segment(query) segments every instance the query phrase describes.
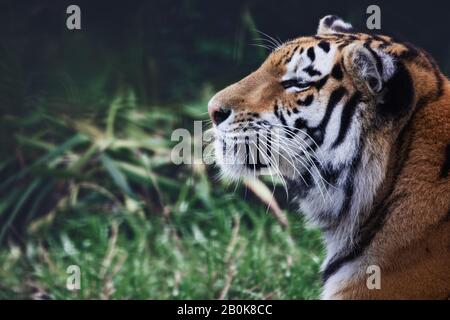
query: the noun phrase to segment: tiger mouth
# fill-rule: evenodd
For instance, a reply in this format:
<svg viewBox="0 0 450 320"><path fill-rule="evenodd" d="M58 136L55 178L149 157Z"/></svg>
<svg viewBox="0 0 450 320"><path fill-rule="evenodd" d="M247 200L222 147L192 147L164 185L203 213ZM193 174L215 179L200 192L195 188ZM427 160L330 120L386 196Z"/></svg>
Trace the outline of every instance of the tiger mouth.
<svg viewBox="0 0 450 320"><path fill-rule="evenodd" d="M245 130L233 130L226 133L219 133L216 146L216 159L226 176L236 177L249 176L272 175L287 175L292 177L300 175L301 162L304 154L300 147L295 145L295 139L286 137L284 132L277 132L277 128L272 126L269 126L256 129Z"/></svg>
<svg viewBox="0 0 450 320"><path fill-rule="evenodd" d="M244 135L241 133L223 137L220 140L220 149L221 155L220 160L220 164L235 167L239 166L244 167L255 173L259 173L262 169L266 169L270 167L270 163L275 164L273 157L273 151L270 133L265 133L266 137L262 138L262 133L256 131L252 133Z"/></svg>

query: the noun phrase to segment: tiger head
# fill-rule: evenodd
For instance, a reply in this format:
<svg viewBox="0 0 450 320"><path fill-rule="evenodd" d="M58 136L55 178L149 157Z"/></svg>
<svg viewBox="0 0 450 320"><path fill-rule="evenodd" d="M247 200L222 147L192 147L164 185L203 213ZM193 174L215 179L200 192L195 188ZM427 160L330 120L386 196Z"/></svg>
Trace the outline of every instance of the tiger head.
<svg viewBox="0 0 450 320"><path fill-rule="evenodd" d="M234 178L250 175L258 175L265 171L296 181L301 180L307 184L335 184L336 172L349 167L361 151L369 146L368 140L377 133L383 136L371 142L380 144L388 151L389 143L411 114L418 99L430 93L420 88L435 80L420 69L433 69L433 63L426 54L407 44L395 42L391 37L353 32L352 26L335 16L329 15L320 20L317 36L301 37L283 44L274 49L261 67L243 79L217 93L209 102L208 109L217 138L215 143L216 157L224 175ZM413 67L409 65L410 60L417 61ZM373 156L380 158L380 149Z"/></svg>
<svg viewBox="0 0 450 320"><path fill-rule="evenodd" d="M215 148L216 158L224 175L233 178L257 175L267 172L294 183L297 197L304 198L302 212L314 211L316 218L326 212L328 223L330 216L338 216L340 211L370 205L376 190L386 175L390 148L417 106L438 93L440 75L428 54L406 43L398 42L387 36L357 33L352 30L352 26L335 16L329 15L320 20L317 35L309 37L301 37L280 45L272 51L266 60L256 71L214 95L207 106L216 135Z"/></svg>

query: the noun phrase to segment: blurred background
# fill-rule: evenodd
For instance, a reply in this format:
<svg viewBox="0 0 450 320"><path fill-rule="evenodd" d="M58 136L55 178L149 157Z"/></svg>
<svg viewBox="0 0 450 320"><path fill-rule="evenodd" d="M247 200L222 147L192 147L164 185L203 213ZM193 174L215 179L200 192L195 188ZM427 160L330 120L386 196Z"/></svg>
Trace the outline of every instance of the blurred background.
<svg viewBox="0 0 450 320"><path fill-rule="evenodd" d="M193 120L204 120L204 129L208 128L206 105L213 93L256 69L267 55L263 33L284 41L303 35L314 34L320 18L328 14L339 15L366 33L367 6L374 3L381 7L381 31L424 48L432 54L445 74L450 74L450 29L446 27L448 10L444 1L416 4L405 1L299 1L244 1L159 0L119 2L103 1L3 1L0 7L0 298L53 299L87 298L96 299L234 299L318 299L321 282L319 268L323 256L319 231L305 227L302 217L289 204L282 189L275 184L275 196L280 207L273 205L271 180L251 182L238 186L225 184L216 178L217 168L200 165L176 166L170 162L171 132L178 127L193 130ZM81 290L71 291L66 289L67 268L77 264L81 270ZM81 30L68 30L66 9L72 3L81 7Z"/></svg>

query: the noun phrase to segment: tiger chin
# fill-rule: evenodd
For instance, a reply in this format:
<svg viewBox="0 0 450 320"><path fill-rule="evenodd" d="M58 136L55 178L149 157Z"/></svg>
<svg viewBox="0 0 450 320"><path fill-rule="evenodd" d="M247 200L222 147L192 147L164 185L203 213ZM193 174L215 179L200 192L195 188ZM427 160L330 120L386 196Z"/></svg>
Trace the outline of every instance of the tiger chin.
<svg viewBox="0 0 450 320"><path fill-rule="evenodd" d="M323 299L449 299L450 292L450 83L427 52L384 35L372 35L354 32L350 24L335 16L327 16L320 20L317 35L309 37L301 37L277 46L258 69L243 79L217 93L209 102L208 108L216 136L215 148L217 161L224 175L236 179L247 175L274 174L289 182L289 193L307 219L322 230L326 249L326 258L322 267ZM374 265L379 271L379 287L368 286L369 271Z"/></svg>

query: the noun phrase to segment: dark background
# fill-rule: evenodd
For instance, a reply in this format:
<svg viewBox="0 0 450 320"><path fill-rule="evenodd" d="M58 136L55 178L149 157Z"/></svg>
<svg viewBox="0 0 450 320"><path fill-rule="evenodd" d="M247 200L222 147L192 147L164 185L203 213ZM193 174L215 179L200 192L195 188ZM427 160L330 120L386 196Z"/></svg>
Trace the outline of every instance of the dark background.
<svg viewBox="0 0 450 320"><path fill-rule="evenodd" d="M429 51L447 74L450 70L450 30L447 26L449 12L444 1L431 1L414 3L410 1L254 1L212 1L192 0L170 1L48 1L41 1L17 1L3 2L0 9L2 64L8 70L3 70L1 77L9 77L19 82L23 91L16 93L23 98L50 91L60 92L62 83L68 81L87 95L98 95L91 88L101 86L105 90L112 90L120 84L127 83L137 88L140 98L149 103L171 102L197 98L202 85L208 83L218 88L246 74L260 64L266 53L251 43L258 43L256 29L283 40L314 33L320 18L327 14L337 14L353 24L357 30L365 32L366 9L371 3L381 6L382 32L411 42ZM65 26L65 10L69 4L79 4L82 12L82 31L68 31ZM101 85L96 82L99 74L103 74L105 79Z"/></svg>

